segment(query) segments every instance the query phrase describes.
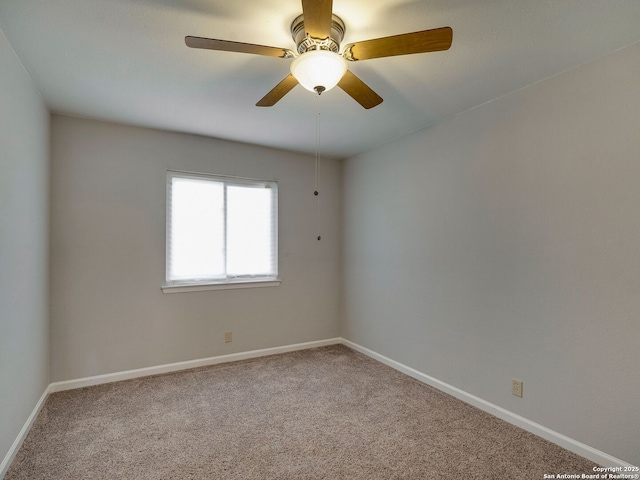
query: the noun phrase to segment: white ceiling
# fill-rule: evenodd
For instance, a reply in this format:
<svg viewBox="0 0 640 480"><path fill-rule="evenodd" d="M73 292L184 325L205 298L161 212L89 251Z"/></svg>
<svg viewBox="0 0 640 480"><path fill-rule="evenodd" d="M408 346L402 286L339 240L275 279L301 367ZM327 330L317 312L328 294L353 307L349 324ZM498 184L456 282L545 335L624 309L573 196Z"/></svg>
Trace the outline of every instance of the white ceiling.
<svg viewBox="0 0 640 480"><path fill-rule="evenodd" d="M235 53L190 49L184 45L184 36L192 35L296 49L288 29L293 19L302 12L299 0L0 0L0 25L52 112L204 135L310 153L315 152L315 95L298 86L272 108L255 108L255 103L288 74L290 60ZM366 111L337 87L321 96L321 156L348 157L631 44L640 41L640 0L334 0L334 12L347 24L343 43L445 26L454 28L453 45L448 51L349 63L350 69L385 99L381 105Z"/></svg>

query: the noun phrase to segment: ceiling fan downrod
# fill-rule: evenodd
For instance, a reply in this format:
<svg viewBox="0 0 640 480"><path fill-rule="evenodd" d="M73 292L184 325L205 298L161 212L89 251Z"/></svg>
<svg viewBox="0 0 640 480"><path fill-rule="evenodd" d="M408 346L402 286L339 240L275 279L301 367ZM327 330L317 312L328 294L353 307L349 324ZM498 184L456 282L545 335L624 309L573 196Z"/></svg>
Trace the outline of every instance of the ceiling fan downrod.
<svg viewBox="0 0 640 480"><path fill-rule="evenodd" d="M344 37L345 29L345 25L341 18L332 13L331 29L329 37L322 39L313 37L306 32L304 22L304 13L295 18L291 25L291 34L296 46L299 55L312 50L327 50L335 53L339 53L340 45Z"/></svg>

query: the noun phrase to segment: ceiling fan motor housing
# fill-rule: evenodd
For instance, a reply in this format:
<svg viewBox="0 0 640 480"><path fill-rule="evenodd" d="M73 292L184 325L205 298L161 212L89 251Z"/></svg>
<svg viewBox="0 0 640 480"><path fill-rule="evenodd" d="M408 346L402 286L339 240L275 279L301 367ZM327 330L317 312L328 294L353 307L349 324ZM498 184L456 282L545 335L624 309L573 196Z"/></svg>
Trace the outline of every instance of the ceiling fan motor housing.
<svg viewBox="0 0 640 480"><path fill-rule="evenodd" d="M340 44L344 38L345 28L344 22L336 15L332 14L331 34L329 38L323 39L314 38L306 35L304 25L304 16L300 15L294 19L291 25L291 31L292 37L297 47L298 55L313 50L327 50L335 53L339 53Z"/></svg>

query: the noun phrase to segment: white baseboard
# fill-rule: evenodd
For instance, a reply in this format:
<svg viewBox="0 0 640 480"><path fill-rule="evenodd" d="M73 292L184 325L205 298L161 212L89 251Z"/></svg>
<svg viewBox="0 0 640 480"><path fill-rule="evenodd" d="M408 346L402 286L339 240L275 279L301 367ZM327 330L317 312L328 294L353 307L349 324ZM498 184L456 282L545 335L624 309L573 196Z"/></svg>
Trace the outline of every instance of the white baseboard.
<svg viewBox="0 0 640 480"><path fill-rule="evenodd" d="M406 374L413 378L448 394L527 431L543 438L555 444L605 467L632 467L632 465L608 454L550 429L464 391L421 372L348 340L342 338L341 343L347 346L401 372Z"/></svg>
<svg viewBox="0 0 640 480"><path fill-rule="evenodd" d="M51 383L49 387L50 393L108 383L148 376L179 371L194 368L236 361L318 347L342 343L340 338L329 339L269 348L193 360L137 369L94 376L71 380Z"/></svg>
<svg viewBox="0 0 640 480"><path fill-rule="evenodd" d="M0 479L4 478L9 468L32 426L47 398L50 392L50 386L47 386L19 433L9 450L0 464Z"/></svg>

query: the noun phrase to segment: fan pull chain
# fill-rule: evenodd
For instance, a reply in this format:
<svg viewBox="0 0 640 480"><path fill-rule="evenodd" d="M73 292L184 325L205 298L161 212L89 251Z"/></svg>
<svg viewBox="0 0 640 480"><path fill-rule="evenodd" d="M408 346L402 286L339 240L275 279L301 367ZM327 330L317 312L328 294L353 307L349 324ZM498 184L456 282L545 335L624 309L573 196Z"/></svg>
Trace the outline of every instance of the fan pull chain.
<svg viewBox="0 0 640 480"><path fill-rule="evenodd" d="M316 122L316 139L315 162L315 189L314 194L317 200L317 240L320 241L321 239L320 224L320 209L319 186L319 156L320 134L320 97L321 91L317 91L316 102L317 111Z"/></svg>

